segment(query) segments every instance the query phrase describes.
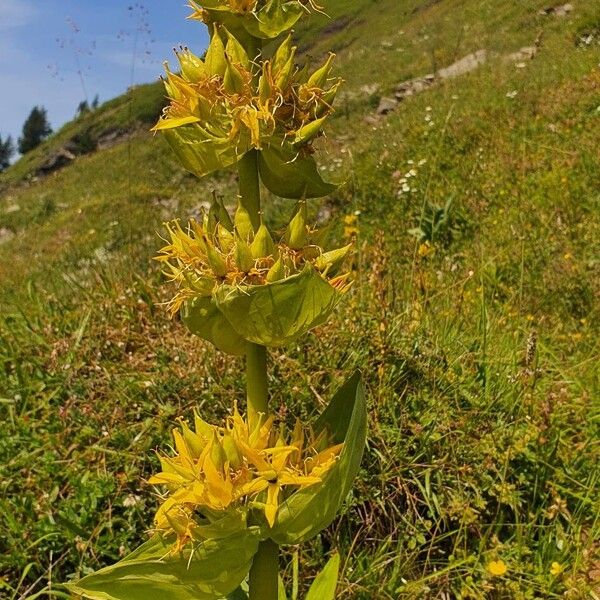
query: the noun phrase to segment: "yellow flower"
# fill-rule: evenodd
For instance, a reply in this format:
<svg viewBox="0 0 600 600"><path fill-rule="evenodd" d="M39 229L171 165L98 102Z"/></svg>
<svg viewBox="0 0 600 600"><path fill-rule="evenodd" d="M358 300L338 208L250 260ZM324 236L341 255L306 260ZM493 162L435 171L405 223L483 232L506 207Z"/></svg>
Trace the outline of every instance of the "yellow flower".
<svg viewBox="0 0 600 600"><path fill-rule="evenodd" d="M429 242L425 242L425 243L420 244L418 248L418 254L419 256L424 258L429 256L435 253L435 247L432 246Z"/></svg>
<svg viewBox="0 0 600 600"><path fill-rule="evenodd" d="M306 441L301 424L297 422L290 444L286 443L283 430L274 428L274 417L268 416L252 427L236 410L223 427L211 426L195 415L195 431L191 430L185 422L181 422L181 430L173 430L173 437L176 454L172 457L160 456L162 471L149 479L149 484L166 486L168 493L154 518L157 530L176 533L177 539L174 550L179 550L192 539L203 539L211 523L228 515L237 514L243 517L236 522L244 523L248 506L262 507L270 527L274 525L281 497L288 487L297 489L320 483L322 478L335 462L342 448L342 444L327 448L325 435Z"/></svg>
<svg viewBox="0 0 600 600"><path fill-rule="evenodd" d="M506 574L507 570L507 566L501 559L496 561L492 561L487 564L487 570L492 576L496 576L500 577Z"/></svg>
<svg viewBox="0 0 600 600"><path fill-rule="evenodd" d="M264 223L254 232L247 212L240 205L232 222L220 199L216 201L201 223L192 220L185 231L176 220L166 225L168 236L167 243L156 258L163 266L163 272L169 280L176 284L176 294L168 304L171 315L177 313L186 301L198 297L210 297L219 285L242 286L257 286L282 280L299 273L308 265L312 265L332 286L343 293L349 286L347 274L338 274L337 269L351 250L351 243L339 249L327 251L321 247L323 235L320 231L309 227L306 222L306 204L302 202L286 233L284 232L276 243Z"/></svg>
<svg viewBox="0 0 600 600"><path fill-rule="evenodd" d="M177 52L181 74L175 74L167 67L165 87L171 101L153 130L164 132L168 141L184 165L198 176L203 176L215 170L236 164L251 148L262 150L267 147L286 148L292 156L309 156L311 143L321 134L323 123L333 111L332 105L342 80L331 77L333 55L329 56L324 65L311 74L306 69L300 70L295 65L296 47L292 46L291 36L284 41L271 59L255 66L242 45L222 26L214 26L209 46L204 61L185 48Z"/></svg>
<svg viewBox="0 0 600 600"><path fill-rule="evenodd" d="M348 240L352 240L357 236L359 232L358 223L358 216L353 214L348 215L344 216L344 239Z"/></svg>
<svg viewBox="0 0 600 600"><path fill-rule="evenodd" d="M297 486L301 488L322 482L320 477L304 475L289 465L291 454L297 450L294 446L284 446L266 449L260 452L241 442L239 444L244 456L253 469L253 479L238 490L239 496L255 496L266 490L267 496L264 505L265 516L270 526L274 525L279 504L279 496L283 486Z"/></svg>
<svg viewBox="0 0 600 600"><path fill-rule="evenodd" d="M559 563L555 561L556 562L552 562L550 570L550 572L553 576L557 576L561 574L563 571L563 566Z"/></svg>

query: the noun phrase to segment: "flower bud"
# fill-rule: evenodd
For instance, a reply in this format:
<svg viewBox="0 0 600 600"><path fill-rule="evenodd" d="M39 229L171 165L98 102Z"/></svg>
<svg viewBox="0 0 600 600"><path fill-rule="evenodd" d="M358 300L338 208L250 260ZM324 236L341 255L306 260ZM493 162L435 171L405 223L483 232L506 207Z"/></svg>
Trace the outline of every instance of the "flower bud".
<svg viewBox="0 0 600 600"><path fill-rule="evenodd" d="M222 256L216 251L215 247L206 235L204 235L203 239L206 246L206 255L208 264L216 276L221 277L225 276L228 272L228 268L226 263Z"/></svg>
<svg viewBox="0 0 600 600"><path fill-rule="evenodd" d="M256 259L268 257L273 255L275 248L272 238L266 226L261 222L259 228L250 247L251 252L253 257Z"/></svg>
<svg viewBox="0 0 600 600"><path fill-rule="evenodd" d="M235 258L237 267L244 273L248 273L254 266L254 260L251 248L242 238L238 237L235 247Z"/></svg>
<svg viewBox="0 0 600 600"><path fill-rule="evenodd" d="M281 258L279 256L274 264L267 273L266 280L268 283L272 283L281 280L285 278L285 271L284 264Z"/></svg>
<svg viewBox="0 0 600 600"><path fill-rule="evenodd" d="M287 245L294 250L300 250L308 243L307 212L306 202L302 201L298 203L298 209L295 215L290 222L286 230L284 238Z"/></svg>
<svg viewBox="0 0 600 600"><path fill-rule="evenodd" d="M238 203L238 205L234 218L235 229L239 237L249 244L254 235L254 231L249 213L241 203Z"/></svg>

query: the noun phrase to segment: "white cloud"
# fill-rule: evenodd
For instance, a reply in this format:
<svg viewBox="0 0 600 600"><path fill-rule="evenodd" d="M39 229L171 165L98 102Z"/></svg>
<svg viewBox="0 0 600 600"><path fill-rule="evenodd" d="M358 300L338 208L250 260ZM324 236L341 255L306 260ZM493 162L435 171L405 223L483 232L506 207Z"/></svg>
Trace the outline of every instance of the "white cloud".
<svg viewBox="0 0 600 600"><path fill-rule="evenodd" d="M0 31L5 31L21 27L31 22L38 14L37 8L31 3L26 0L0 0Z"/></svg>

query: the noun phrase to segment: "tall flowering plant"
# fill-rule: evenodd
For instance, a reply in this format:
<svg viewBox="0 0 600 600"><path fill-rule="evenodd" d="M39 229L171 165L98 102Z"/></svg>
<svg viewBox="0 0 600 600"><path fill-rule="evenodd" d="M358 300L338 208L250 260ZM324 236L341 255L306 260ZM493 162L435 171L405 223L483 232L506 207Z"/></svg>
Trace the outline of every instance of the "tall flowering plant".
<svg viewBox="0 0 600 600"><path fill-rule="evenodd" d="M351 246L328 248L327 229L319 230L308 223L306 199L328 195L335 187L321 178L312 148L332 112L340 80L331 75L333 55L314 70L298 67L289 30L303 14L319 8L310 0L190 0L193 17L209 27L210 43L203 60L186 48L178 51L179 72L167 71L165 85L170 101L155 129L163 133L184 167L199 177L226 167L237 167L239 178L238 206L232 216L218 197L203 217L182 227L178 221L166 224L165 244L157 256L175 291L168 307L172 314L179 313L187 329L229 354L246 357L246 415L235 406L224 424L208 424L196 413L191 424L182 419L173 433L173 449L160 456L161 470L149 480L162 494L152 538L119 563L87 576L68 586L74 594L95 600L210 600L223 599L278 600L286 597L279 576L279 547L308 541L331 523L348 493L360 465L366 437L366 405L358 372L339 389L323 413L312 423L297 421L290 431L270 413L267 380L268 348L284 346L325 321L351 283L342 266ZM262 220L261 187L278 196L296 200L287 227L281 232L270 231ZM314 582L307 599L325 600L334 598L339 560L335 556ZM277 48L268 54L262 49L271 40Z"/></svg>

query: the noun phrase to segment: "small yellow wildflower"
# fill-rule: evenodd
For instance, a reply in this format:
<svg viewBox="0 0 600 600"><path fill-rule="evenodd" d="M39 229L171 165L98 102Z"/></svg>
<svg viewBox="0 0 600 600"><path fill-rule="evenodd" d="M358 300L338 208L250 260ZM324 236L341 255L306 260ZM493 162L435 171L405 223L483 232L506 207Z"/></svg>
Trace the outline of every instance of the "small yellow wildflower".
<svg viewBox="0 0 600 600"><path fill-rule="evenodd" d="M491 575L496 577L500 577L506 574L508 569L506 564L501 560L492 561L487 564L487 570Z"/></svg>
<svg viewBox="0 0 600 600"><path fill-rule="evenodd" d="M358 216L354 214L344 216L344 239L350 240L355 238L359 234L358 221Z"/></svg>
<svg viewBox="0 0 600 600"><path fill-rule="evenodd" d="M420 244L418 250L418 254L419 256L424 258L429 256L435 253L435 249L429 242L425 242L425 243Z"/></svg>
<svg viewBox="0 0 600 600"><path fill-rule="evenodd" d="M553 576L557 576L561 574L563 571L563 566L559 563L555 561L551 564L550 572Z"/></svg>

